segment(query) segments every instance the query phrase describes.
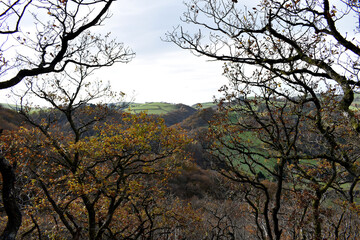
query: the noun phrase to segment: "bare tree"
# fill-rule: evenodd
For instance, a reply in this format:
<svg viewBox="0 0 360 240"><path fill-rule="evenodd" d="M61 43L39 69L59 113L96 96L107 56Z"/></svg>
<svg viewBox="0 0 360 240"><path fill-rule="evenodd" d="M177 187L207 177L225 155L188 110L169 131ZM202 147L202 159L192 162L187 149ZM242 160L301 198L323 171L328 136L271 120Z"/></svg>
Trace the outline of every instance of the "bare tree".
<svg viewBox="0 0 360 240"><path fill-rule="evenodd" d="M214 158L213 162L220 173L242 186L239 190L244 202L248 204L259 239L280 239L284 237L300 238L302 236L318 239L325 237L334 238L336 234L345 234L345 227L348 223L342 220L344 215L348 220L353 200L356 195L351 186L356 186L359 178L350 172L338 162L344 156L337 153L339 147L346 153L349 163L357 164L360 149L356 146L359 139L344 117L328 109L322 112L323 117L330 121L336 122L339 126L332 130L333 141L338 145L331 145L314 124L312 117L317 111L315 107L305 99L300 103L296 103L280 98L273 98L269 91L263 96L247 96L242 93L230 91L226 95L231 102L224 102L224 115L212 123L209 137L215 141L210 150ZM350 233L351 239L356 239L356 230ZM337 203L348 202L347 206ZM332 204L329 208L329 200Z"/></svg>
<svg viewBox="0 0 360 240"><path fill-rule="evenodd" d="M167 34L168 40L173 42L182 48L192 50L195 54L204 55L230 64L225 67L226 72L230 74L238 74L244 67L249 65L258 67L252 69L251 74L261 74L265 77L260 78L258 82L253 82L248 78L244 83L272 89L285 97L289 95L280 88L275 89L278 85L270 85L271 81L286 84L287 89L299 94L305 89L311 90L311 97L316 97L317 86L322 83L332 84L337 90L341 91L342 97L338 102L338 107L350 118L355 130L360 131L358 121L350 107L354 97L354 91L359 85L359 72L358 61L360 53L359 43L357 37L359 32L353 19L358 13L351 3L347 1L342 4L333 5L328 1L263 1L252 9L241 10L234 1L216 0L206 0L202 1L190 1L187 5L189 10L184 15L184 22L200 25L201 29L196 34L192 34L180 27ZM349 33L340 30L344 23L348 24L353 23ZM205 29L211 32L207 35L203 33ZM305 75L305 81L298 76Z"/></svg>
<svg viewBox="0 0 360 240"><path fill-rule="evenodd" d="M360 124L357 113L358 109L351 106L359 86L359 69L358 64L360 53L357 2L347 1L337 2L336 6L326 0L320 1L305 0L293 1L262 1L259 5L241 8L236 1L214 0L196 0L187 2L188 10L184 15L184 22L198 25L200 30L193 34L181 27L176 28L167 35L167 40L198 55L224 62L224 73L230 80L229 86L224 86L225 98L220 100L227 112L225 116L212 130L217 142L212 152L218 159L221 172L228 177L247 186L243 189L248 204L252 207L258 231L258 237L262 239L281 239L289 223L283 217L284 211L289 211L288 206L295 206L284 200L292 198L303 203L301 215L293 214L299 223L305 223L305 216L312 216L312 225L307 228L296 226L294 232L304 236L304 230L314 239L335 238L341 228L345 231L342 213L349 213L351 207L336 211L332 231L324 231L324 199L330 196L331 202L341 198L350 205L354 204L355 190L358 185L360 173L357 166L359 161L359 150L354 143L359 141ZM347 23L348 31L344 30L344 23ZM270 181L270 185L264 181L264 177Z"/></svg>
<svg viewBox="0 0 360 240"><path fill-rule="evenodd" d="M2 60L0 71L0 90L14 86L27 77L32 77L53 72L60 72L70 65L84 66L96 68L105 66L109 66L117 62L127 62L134 56L130 51L123 52L123 51L118 52L114 51L114 42L106 41L107 36L103 37L89 32L91 28L103 24L104 20L110 17L109 10L115 0L85 0L75 1L71 0L60 1L56 0L38 1L3 1L1 6L0 31L3 42L0 48L0 56ZM79 52L89 55L88 58L78 58ZM33 25L29 27L26 23L33 21ZM82 39L80 42L76 39Z"/></svg>
<svg viewBox="0 0 360 240"><path fill-rule="evenodd" d="M32 0L23 1L19 0L13 1L10 0L6 1L2 1L0 7L0 21L1 23L0 34L11 34L15 33L19 31L20 24L27 9L32 2Z"/></svg>

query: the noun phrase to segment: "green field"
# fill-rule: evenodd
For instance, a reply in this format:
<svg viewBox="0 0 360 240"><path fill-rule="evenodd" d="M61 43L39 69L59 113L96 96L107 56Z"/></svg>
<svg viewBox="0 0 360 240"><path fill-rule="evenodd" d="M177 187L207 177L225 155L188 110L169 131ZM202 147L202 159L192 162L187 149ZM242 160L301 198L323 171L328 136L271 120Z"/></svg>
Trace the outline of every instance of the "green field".
<svg viewBox="0 0 360 240"><path fill-rule="evenodd" d="M14 104L0 103L1 107L8 109L16 109L16 105Z"/></svg>
<svg viewBox="0 0 360 240"><path fill-rule="evenodd" d="M164 114L168 113L177 109L177 105L175 104L160 102L150 102L152 103L147 103L141 104L137 103L131 104L128 110L127 111L134 114L142 112L146 112L149 114L158 114L156 115Z"/></svg>
<svg viewBox="0 0 360 240"><path fill-rule="evenodd" d="M354 96L354 100L352 104L353 105L358 104L356 105L360 105L360 93L355 93Z"/></svg>
<svg viewBox="0 0 360 240"><path fill-rule="evenodd" d="M217 104L213 102L204 102L206 103L201 103L195 104L190 107L192 107L196 109L204 109L212 107L217 106Z"/></svg>

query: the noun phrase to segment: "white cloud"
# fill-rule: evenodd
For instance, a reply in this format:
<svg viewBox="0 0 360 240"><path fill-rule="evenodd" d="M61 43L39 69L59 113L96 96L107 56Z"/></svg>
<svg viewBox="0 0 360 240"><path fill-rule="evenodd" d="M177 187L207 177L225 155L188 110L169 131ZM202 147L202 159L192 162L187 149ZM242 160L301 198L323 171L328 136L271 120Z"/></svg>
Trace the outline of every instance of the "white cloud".
<svg viewBox="0 0 360 240"><path fill-rule="evenodd" d="M135 102L158 101L164 101L174 103L180 103L193 104L200 102L212 101L212 97L218 94L218 90L220 86L226 83L226 79L221 75L222 72L221 63L217 62L207 62L205 58L198 58L187 52L179 50L170 52L151 55L141 58L136 58L128 64L119 64L108 69L101 70L101 75L104 80L109 80L113 86L117 91L122 91L130 95L135 90Z"/></svg>
<svg viewBox="0 0 360 240"><path fill-rule="evenodd" d="M206 62L206 58L197 58L188 51L179 49L175 44L165 42L161 40L165 33L181 23L180 18L186 8L181 0L159 0L150 2L147 0L137 0L135 1L118 1L113 11L113 17L109 19L104 27L126 45L133 49L136 53L135 59L128 64L118 64L110 69L103 69L99 75L106 80L110 80L115 89L131 94L135 90L135 100L139 102L152 101L164 101L176 103L182 103L193 104L198 102L211 101L214 94L218 94L218 90L222 85L226 83L226 79L221 75L222 71L222 63Z"/></svg>

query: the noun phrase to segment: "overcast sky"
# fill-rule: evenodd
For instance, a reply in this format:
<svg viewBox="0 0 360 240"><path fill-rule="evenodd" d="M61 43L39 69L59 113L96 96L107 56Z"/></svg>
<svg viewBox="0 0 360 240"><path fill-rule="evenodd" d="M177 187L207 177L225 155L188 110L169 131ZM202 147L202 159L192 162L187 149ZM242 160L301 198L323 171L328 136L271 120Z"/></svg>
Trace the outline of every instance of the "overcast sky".
<svg viewBox="0 0 360 240"><path fill-rule="evenodd" d="M212 101L214 95L220 96L217 89L228 82L222 74L222 64L218 62L210 62L204 57L196 57L188 51L180 49L174 44L165 42L161 40L167 31L171 31L174 27L180 24L187 25L179 20L186 8L182 0L133 0L131 1L119 0L112 9L113 15L105 27L136 52L136 58L128 64L119 64L113 67L111 71L105 70L108 74L103 75L108 77L116 88L130 94L135 90L135 101L139 102L152 101L164 101L174 103L194 104L200 102ZM340 30L347 35L352 33L354 18L350 15L347 20L341 22L347 25L341 25ZM248 8L257 3L257 1L243 0L239 4L245 4Z"/></svg>
<svg viewBox="0 0 360 240"><path fill-rule="evenodd" d="M127 64L117 64L109 69L105 69L98 74L106 80L110 80L114 88L122 91L130 95L134 95L136 102L140 102L163 101L173 103L177 103L194 104L200 102L212 101L214 95L219 95L217 90L228 81L222 75L222 67L221 63L208 61L205 57L197 57L188 51L181 49L174 44L162 41L167 31L171 31L174 27L182 23L179 19L186 8L182 0L157 0L153 1L143 0L139 0L127 1L121 0L116 2L112 9L113 17L106 22L106 25L100 31L111 31L113 36L127 45L137 54L134 60Z"/></svg>
<svg viewBox="0 0 360 240"><path fill-rule="evenodd" d="M91 30L104 34L111 32L111 36L122 42L136 53L136 57L128 64L118 63L111 67L96 71L94 77L111 83L113 90L125 92L128 96L127 100L134 99L135 102L145 102L162 101L172 103L182 103L190 105L202 102L212 101L214 95L220 96L218 89L228 81L222 75L222 64L218 62L210 62L206 57L197 57L188 51L181 49L172 43L162 41L167 31L171 31L175 27L182 23L180 19L186 8L182 0L118 0L111 8L112 17L105 22L103 26L97 27ZM1 90L0 95L0 102L14 103L14 99L7 99L8 90ZM29 27L34 25L28 21ZM21 87L17 85L15 89Z"/></svg>
<svg viewBox="0 0 360 240"><path fill-rule="evenodd" d="M206 57L196 57L188 51L181 49L174 44L162 41L166 33L180 24L186 25L179 20L186 8L182 0L117 0L111 9L112 17L106 21L103 26L94 29L104 34L111 32L112 36L129 47L136 53L136 57L128 64L119 63L96 72L96 78L111 82L113 90L127 93L130 99L134 98L136 102L142 102L163 101L173 103L184 103L189 105L201 102L212 101L214 95L220 96L218 89L228 82L222 74L222 64L218 62L210 62ZM5 93L3 90L0 94L0 102L6 102ZM256 2L245 0L240 2L248 6Z"/></svg>

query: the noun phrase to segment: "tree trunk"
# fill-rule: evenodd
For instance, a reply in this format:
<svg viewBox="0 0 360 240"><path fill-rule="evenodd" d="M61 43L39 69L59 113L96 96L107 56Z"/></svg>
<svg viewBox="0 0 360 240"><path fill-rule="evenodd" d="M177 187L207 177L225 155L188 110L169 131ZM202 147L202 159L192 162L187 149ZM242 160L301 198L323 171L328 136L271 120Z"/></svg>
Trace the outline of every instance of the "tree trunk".
<svg viewBox="0 0 360 240"><path fill-rule="evenodd" d="M316 192L316 199L313 200L313 211L314 211L313 215L315 231L313 240L320 240L322 239L321 234L322 236L322 229L320 215L320 204L321 194L317 189Z"/></svg>
<svg viewBox="0 0 360 240"><path fill-rule="evenodd" d="M21 225L22 217L20 209L17 202L17 195L15 189L15 183L16 177L13 168L10 164L0 152L0 170L2 177L3 181L2 192L2 197L3 203L8 219L7 224L4 231L0 237L1 240L11 240L15 239L17 233Z"/></svg>

